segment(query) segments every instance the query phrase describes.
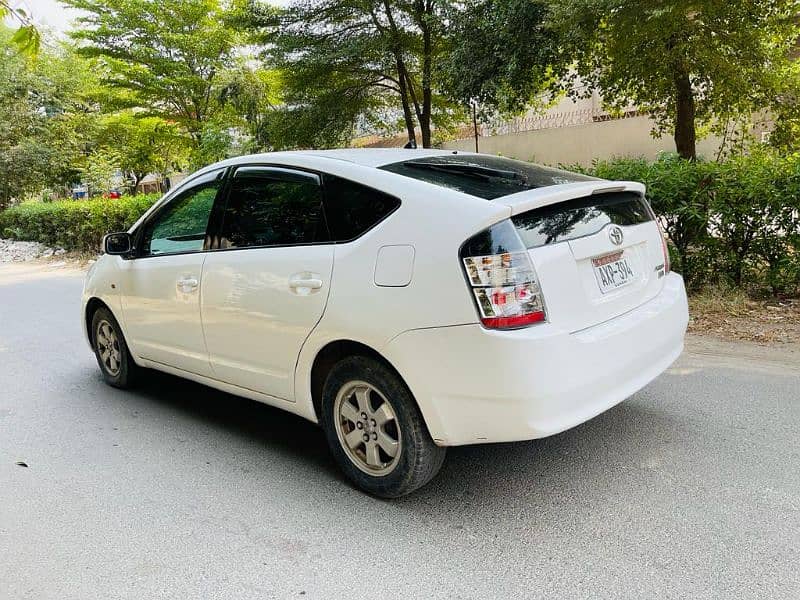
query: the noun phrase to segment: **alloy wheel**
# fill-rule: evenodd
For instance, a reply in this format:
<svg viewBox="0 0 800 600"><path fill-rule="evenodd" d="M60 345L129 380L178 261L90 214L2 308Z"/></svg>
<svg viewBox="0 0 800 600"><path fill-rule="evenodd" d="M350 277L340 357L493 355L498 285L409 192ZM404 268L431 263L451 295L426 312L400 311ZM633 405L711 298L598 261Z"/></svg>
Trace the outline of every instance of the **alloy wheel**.
<svg viewBox="0 0 800 600"><path fill-rule="evenodd" d="M122 362L119 338L113 326L106 320L102 320L98 323L96 335L96 347L102 363L107 372L113 377L119 374Z"/></svg>
<svg viewBox="0 0 800 600"><path fill-rule="evenodd" d="M353 381L342 386L335 400L334 409L335 425L338 438L349 459L362 471L373 476L382 476L391 473L399 461L401 453L401 438L399 425L396 413L390 402L374 386L362 381Z"/></svg>

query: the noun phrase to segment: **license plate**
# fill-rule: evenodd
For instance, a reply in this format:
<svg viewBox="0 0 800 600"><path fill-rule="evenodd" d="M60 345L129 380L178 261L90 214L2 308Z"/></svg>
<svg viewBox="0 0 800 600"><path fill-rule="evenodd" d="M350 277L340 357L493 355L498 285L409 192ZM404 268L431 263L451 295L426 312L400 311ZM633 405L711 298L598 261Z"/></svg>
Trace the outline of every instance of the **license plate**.
<svg viewBox="0 0 800 600"><path fill-rule="evenodd" d="M631 283L635 280L635 273L631 261L625 255L623 250L615 253L592 259L593 268L600 290L603 294L613 291Z"/></svg>

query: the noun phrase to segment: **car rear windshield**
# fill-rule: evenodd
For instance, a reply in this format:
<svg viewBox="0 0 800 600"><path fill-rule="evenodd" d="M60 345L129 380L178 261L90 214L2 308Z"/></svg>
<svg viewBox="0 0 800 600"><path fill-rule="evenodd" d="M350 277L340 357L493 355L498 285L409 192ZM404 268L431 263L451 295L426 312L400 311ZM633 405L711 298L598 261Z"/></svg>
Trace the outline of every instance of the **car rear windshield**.
<svg viewBox="0 0 800 600"><path fill-rule="evenodd" d="M528 190L555 185L596 180L588 176L501 157L478 155L462 155L455 154L427 157L403 161L382 166L381 169L489 200Z"/></svg>
<svg viewBox="0 0 800 600"><path fill-rule="evenodd" d="M523 242L528 249L578 238L596 233L610 223L623 226L640 224L655 219L644 197L634 192L608 192L567 201L531 210L512 217L513 222Z"/></svg>

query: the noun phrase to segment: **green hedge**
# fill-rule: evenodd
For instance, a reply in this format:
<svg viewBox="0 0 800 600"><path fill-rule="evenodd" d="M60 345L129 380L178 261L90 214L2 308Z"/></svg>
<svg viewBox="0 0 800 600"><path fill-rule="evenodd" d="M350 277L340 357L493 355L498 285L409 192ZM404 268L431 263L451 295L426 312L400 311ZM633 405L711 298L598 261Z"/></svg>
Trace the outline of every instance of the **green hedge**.
<svg viewBox="0 0 800 600"><path fill-rule="evenodd" d="M0 212L0 236L14 239L40 242L50 246L58 246L70 250L99 251L102 238L106 233L127 230L160 196L156 194L124 197L119 199L74 200L51 202L33 202L17 205Z"/></svg>
<svg viewBox="0 0 800 600"><path fill-rule="evenodd" d="M688 161L673 155L665 155L653 162L640 159L618 159L596 163L589 172L601 178L641 181L647 185L650 202L661 218L670 241L675 271L682 272L689 287L698 288L710 283L735 286L754 294L793 295L800 293L800 155L781 156L765 151L757 150L750 155L736 157L724 162Z"/></svg>

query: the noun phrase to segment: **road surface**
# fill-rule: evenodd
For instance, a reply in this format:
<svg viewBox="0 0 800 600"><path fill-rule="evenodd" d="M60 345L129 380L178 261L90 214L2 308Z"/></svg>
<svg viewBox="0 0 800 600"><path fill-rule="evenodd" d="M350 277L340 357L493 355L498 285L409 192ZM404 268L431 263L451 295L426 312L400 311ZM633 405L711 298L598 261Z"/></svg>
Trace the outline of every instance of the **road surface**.
<svg viewBox="0 0 800 600"><path fill-rule="evenodd" d="M628 401L580 427L546 440L451 449L441 475L419 493L398 501L381 501L363 495L346 484L328 455L322 433L313 425L281 411L169 376L154 374L134 393L104 386L93 358L82 339L78 318L81 275L68 270L0 265L0 599L277 598L364 599L425 598L799 598L800 587L800 355L696 340L672 369Z"/></svg>

